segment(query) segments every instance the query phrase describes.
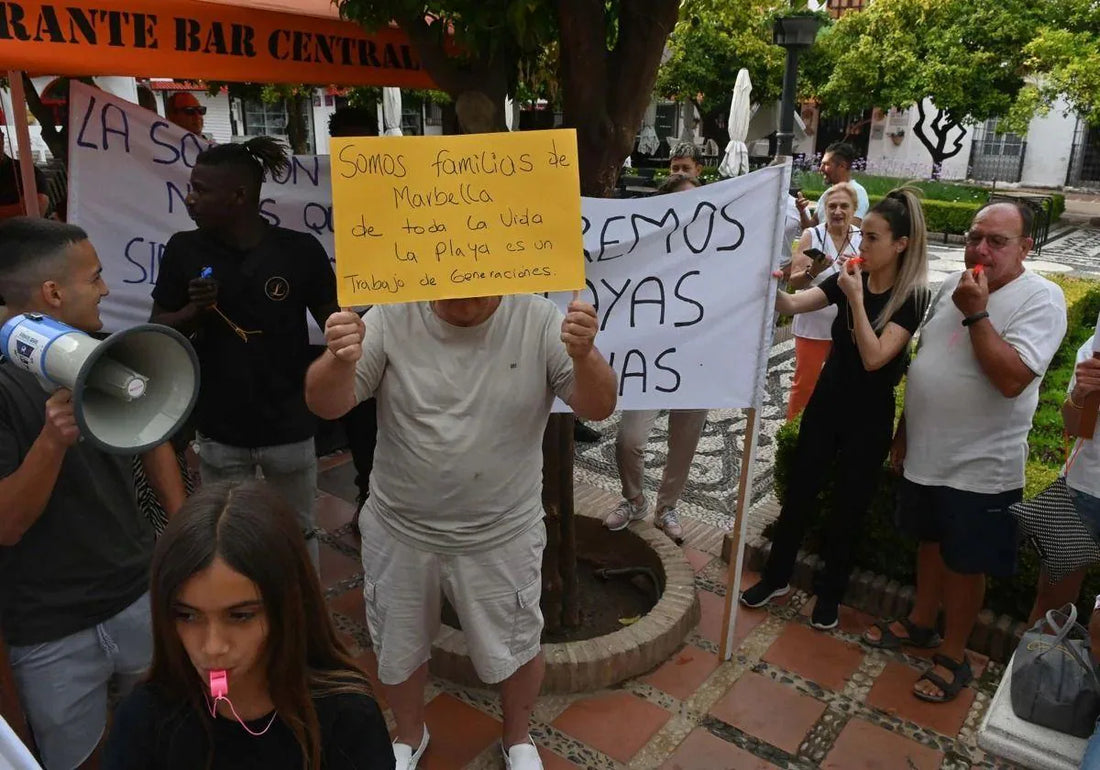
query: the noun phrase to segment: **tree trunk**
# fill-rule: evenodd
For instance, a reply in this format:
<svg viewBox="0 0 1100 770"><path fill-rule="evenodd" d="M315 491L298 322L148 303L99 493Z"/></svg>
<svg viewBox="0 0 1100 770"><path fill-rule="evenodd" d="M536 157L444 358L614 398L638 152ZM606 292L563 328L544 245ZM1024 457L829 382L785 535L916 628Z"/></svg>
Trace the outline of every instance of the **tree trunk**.
<svg viewBox="0 0 1100 770"><path fill-rule="evenodd" d="M561 41L560 70L565 125L577 129L582 195L608 198L615 185L623 162L630 153L652 92L665 43L676 21L679 7L679 0L621 0L618 9L618 32L613 49L607 47L609 21L604 0L558 0L557 7Z"/></svg>
<svg viewBox="0 0 1100 770"><path fill-rule="evenodd" d="M942 164L948 159L958 154L962 148L962 143L967 133L957 120L941 109L926 127L927 117L922 99L916 103L919 118L912 130L929 152L933 162L931 179L939 179L942 172ZM950 136L953 131L958 131L954 138Z"/></svg>
<svg viewBox="0 0 1100 770"><path fill-rule="evenodd" d="M307 93L290 93L285 100L285 106L287 114L287 140L293 154L303 155L311 153L308 144L308 133L305 121L306 117L304 108L307 100L311 99L311 95Z"/></svg>

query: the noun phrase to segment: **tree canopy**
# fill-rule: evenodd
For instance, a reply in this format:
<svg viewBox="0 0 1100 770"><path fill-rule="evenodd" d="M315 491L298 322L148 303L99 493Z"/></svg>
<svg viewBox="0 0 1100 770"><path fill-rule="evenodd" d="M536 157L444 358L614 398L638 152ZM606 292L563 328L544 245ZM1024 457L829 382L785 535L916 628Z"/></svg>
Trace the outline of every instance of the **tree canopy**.
<svg viewBox="0 0 1100 770"><path fill-rule="evenodd" d="M818 45L829 65L817 69L826 79L815 89L825 108L836 112L860 112L870 106L905 108L916 105L921 118L913 130L938 164L960 152L965 123L1008 115L1020 121L1036 105L1027 92L1027 47L1044 21L1049 0L899 0L874 0L860 13L848 13L820 37ZM923 98L930 98L939 112L932 117L925 116Z"/></svg>
<svg viewBox="0 0 1100 770"><path fill-rule="evenodd" d="M1033 91L1040 108L1049 107L1059 95L1063 95L1074 109L1094 125L1100 125L1100 4L1091 0L1058 0L1059 11L1051 23L1044 24L1026 47L1027 65L1036 76Z"/></svg>
<svg viewBox="0 0 1100 770"><path fill-rule="evenodd" d="M729 109L732 89L739 69L747 68L752 84L752 102L757 103L778 99L781 92L785 55L783 50L772 43L772 33L767 14L775 4L774 0L755 0L742 4L730 3L726 0L686 0L681 6L679 19L670 38L667 57L659 72L656 88L658 95L672 100L693 102L704 120L704 134L724 145L725 139L712 135L715 125L721 125Z"/></svg>

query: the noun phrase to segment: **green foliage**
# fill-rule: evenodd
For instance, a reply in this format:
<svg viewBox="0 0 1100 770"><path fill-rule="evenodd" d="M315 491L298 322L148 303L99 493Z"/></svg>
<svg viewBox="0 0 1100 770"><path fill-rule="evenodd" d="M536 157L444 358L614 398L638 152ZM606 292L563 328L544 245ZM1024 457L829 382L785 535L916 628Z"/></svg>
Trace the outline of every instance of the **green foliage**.
<svg viewBox="0 0 1100 770"><path fill-rule="evenodd" d="M677 101L692 100L703 115L721 110L728 113L733 85L739 68L747 68L752 84L752 102L759 103L778 99L781 91L785 57L783 50L773 44L771 28L766 19L767 12L775 7L776 0L754 0L741 4L733 4L719 0L687 0L681 5L680 18L668 43L668 56L659 73L655 91L661 96Z"/></svg>
<svg viewBox="0 0 1100 770"><path fill-rule="evenodd" d="M859 173L854 173L853 178L865 187L870 197L883 197L892 190L904 185L914 186L922 190L925 199L952 202L966 202L983 203L988 200L990 193L989 189L972 185L944 182L936 180L911 180L898 177L883 176ZM811 171L796 171L792 177L792 183L801 186L807 198L812 193L815 197L823 192L826 186L823 178L819 173Z"/></svg>
<svg viewBox="0 0 1100 770"><path fill-rule="evenodd" d="M1100 306L1100 282L1057 277L1052 279L1062 287L1066 297L1068 313L1068 331L1041 384L1039 407L1029 437L1030 457L1026 467L1025 497L1031 497L1044 489L1058 476L1065 456L1060 409L1074 366L1076 351L1092 332ZM893 522L896 477L884 467L875 496L867 513L855 549L857 566L906 584L914 584L917 543L899 533ZM1011 579L989 580L985 606L1018 619L1026 619L1034 599L1039 570L1038 559L1033 549L1021 547L1018 573ZM776 436L775 487L777 498L783 501L790 481L800 421L796 419L782 426ZM805 545L813 552L819 547L826 513L831 505L832 489L827 487L820 496L821 514L809 530ZM1093 570L1086 579L1081 595L1089 597L1100 593L1100 570ZM900 403L903 389L899 386L897 395Z"/></svg>
<svg viewBox="0 0 1100 770"><path fill-rule="evenodd" d="M1042 107L1050 106L1058 95L1064 95L1074 109L1094 125L1100 125L1100 4L1089 0L1059 0L1060 13L1052 18L1053 22L1040 27L1035 37L1025 48L1029 68L1038 76L1034 90L1034 97Z"/></svg>

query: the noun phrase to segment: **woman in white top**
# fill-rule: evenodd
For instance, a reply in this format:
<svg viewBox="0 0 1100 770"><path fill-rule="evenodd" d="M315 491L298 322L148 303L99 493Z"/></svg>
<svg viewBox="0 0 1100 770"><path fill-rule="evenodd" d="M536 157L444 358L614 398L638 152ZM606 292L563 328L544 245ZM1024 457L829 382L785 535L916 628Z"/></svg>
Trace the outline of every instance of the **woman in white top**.
<svg viewBox="0 0 1100 770"><path fill-rule="evenodd" d="M1081 520L1090 530L1095 538L1100 542L1100 435L1095 435L1092 439L1077 439L1071 449L1063 474ZM1075 409L1083 409L1087 400L1100 390L1100 316L1094 334L1078 348L1074 375L1069 385L1067 396L1068 405ZM1058 608L1077 600L1084 577L1089 568L1085 567L1071 573L1056 583L1050 584L1044 571L1040 573L1037 592L1029 624L1033 624L1049 610ZM1096 432L1100 434L1099 424Z"/></svg>
<svg viewBox="0 0 1100 770"><path fill-rule="evenodd" d="M817 286L830 276L838 273L838 268L848 257L857 255L861 239L860 229L852 224L858 202L856 190L849 183L838 183L822 193L818 208L826 214L826 221L804 231L792 260L789 285L796 289L806 289ZM819 375L831 349L831 327L837 313L836 305L829 305L819 310L795 316L793 323L795 342L795 370L789 397L787 420L792 419L804 409L816 385ZM812 259L814 250L825 258Z"/></svg>

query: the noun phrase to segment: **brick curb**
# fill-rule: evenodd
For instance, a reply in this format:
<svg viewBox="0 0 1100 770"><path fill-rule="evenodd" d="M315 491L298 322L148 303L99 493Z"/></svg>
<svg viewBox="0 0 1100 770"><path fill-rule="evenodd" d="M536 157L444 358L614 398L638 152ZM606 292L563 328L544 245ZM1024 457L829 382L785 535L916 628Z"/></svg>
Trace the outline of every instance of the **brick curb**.
<svg viewBox="0 0 1100 770"><path fill-rule="evenodd" d="M844 599L844 604L879 618L889 618L907 615L913 607L916 588L868 571L855 570L851 577L849 587ZM1007 664L1027 627L1026 623L1005 615L998 616L988 608L980 613L967 645L969 649L985 655L997 662ZM814 572L820 567L821 559L815 554L800 551L791 580L792 587L812 593ZM761 536L756 536L747 541L745 553L745 567L757 573L762 571L770 552L771 542ZM729 564L731 539L727 537L723 543L722 558Z"/></svg>
<svg viewBox="0 0 1100 770"><path fill-rule="evenodd" d="M654 669L671 656L699 621L701 612L694 585L694 572L680 548L648 522L635 522L627 530L610 533L599 518L577 514L576 519L578 542L584 541L589 549L606 540L614 549L643 548L656 558L658 575L664 582L661 598L651 611L635 623L607 635L578 642L544 644L542 648L546 659L546 673L542 693L565 693L588 692L606 688ZM433 647L430 669L433 674L465 686L484 687L470 662L464 634L459 630L444 625Z"/></svg>

